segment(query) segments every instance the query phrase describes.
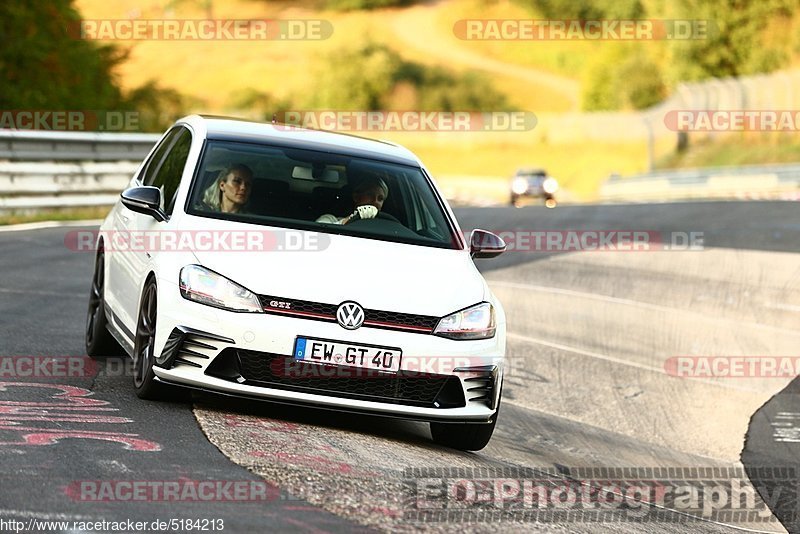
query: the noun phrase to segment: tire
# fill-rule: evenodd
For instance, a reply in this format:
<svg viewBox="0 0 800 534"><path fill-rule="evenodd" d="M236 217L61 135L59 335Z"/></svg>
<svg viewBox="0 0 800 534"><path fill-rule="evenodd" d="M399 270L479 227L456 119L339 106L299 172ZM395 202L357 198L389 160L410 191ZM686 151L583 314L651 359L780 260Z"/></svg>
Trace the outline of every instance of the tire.
<svg viewBox="0 0 800 534"><path fill-rule="evenodd" d="M146 283L142 295L137 320L136 332L134 340L133 365L133 376L134 388L137 396L142 399L153 400L164 400L168 397L169 387L156 381L153 366L155 362L154 348L156 331L157 307L157 294L155 282L151 280Z"/></svg>
<svg viewBox="0 0 800 534"><path fill-rule="evenodd" d="M489 442L493 434L499 412L499 406L498 410L495 414L491 423L447 423L431 422L430 425L431 434L434 442L440 445L464 451L477 451L483 449Z"/></svg>
<svg viewBox="0 0 800 534"><path fill-rule="evenodd" d="M557 206L557 202L555 198L554 197L550 197L545 200L545 206L548 208L554 208Z"/></svg>
<svg viewBox="0 0 800 534"><path fill-rule="evenodd" d="M108 357L121 356L126 354L108 330L104 299L104 255L101 250L97 256L93 275L85 328L85 347L87 355L93 359L104 359Z"/></svg>

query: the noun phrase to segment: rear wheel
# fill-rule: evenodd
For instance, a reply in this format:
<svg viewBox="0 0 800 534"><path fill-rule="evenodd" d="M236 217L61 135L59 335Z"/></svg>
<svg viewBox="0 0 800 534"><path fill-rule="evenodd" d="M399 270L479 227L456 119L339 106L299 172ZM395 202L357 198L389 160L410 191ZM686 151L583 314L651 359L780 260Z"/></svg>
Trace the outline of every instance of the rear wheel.
<svg viewBox="0 0 800 534"><path fill-rule="evenodd" d="M477 451L483 449L489 442L493 434L499 412L499 407L491 423L449 423L431 422L430 426L432 437L435 443L445 446L460 450L469 451Z"/></svg>
<svg viewBox="0 0 800 534"><path fill-rule="evenodd" d="M135 392L139 398L153 400L160 400L165 397L168 389L165 385L156 381L153 366L155 362L154 350L156 331L157 307L157 294L155 282L151 280L144 287L138 316L134 347L134 371L133 376Z"/></svg>
<svg viewBox="0 0 800 534"><path fill-rule="evenodd" d="M87 354L94 359L100 359L111 356L119 356L124 354L123 350L108 330L105 310L104 295L104 255L102 251L97 254L91 288L85 330L85 346Z"/></svg>

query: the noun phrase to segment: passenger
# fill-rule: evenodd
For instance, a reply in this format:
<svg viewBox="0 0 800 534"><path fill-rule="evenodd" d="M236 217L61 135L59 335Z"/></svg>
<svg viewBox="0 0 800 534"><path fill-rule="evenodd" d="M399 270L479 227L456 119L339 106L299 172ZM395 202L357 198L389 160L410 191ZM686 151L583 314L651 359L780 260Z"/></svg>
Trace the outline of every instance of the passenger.
<svg viewBox="0 0 800 534"><path fill-rule="evenodd" d="M382 207L388 195L388 187L385 181L379 177L375 177L364 180L353 191L353 201L356 208L351 214L343 218L330 214L326 214L319 217L315 222L330 224L346 224L361 219L370 219L375 218Z"/></svg>
<svg viewBox="0 0 800 534"><path fill-rule="evenodd" d="M202 208L227 213L247 213L246 206L249 200L252 189L253 173L249 167L243 164L233 164L221 171L215 180L205 191L202 198Z"/></svg>

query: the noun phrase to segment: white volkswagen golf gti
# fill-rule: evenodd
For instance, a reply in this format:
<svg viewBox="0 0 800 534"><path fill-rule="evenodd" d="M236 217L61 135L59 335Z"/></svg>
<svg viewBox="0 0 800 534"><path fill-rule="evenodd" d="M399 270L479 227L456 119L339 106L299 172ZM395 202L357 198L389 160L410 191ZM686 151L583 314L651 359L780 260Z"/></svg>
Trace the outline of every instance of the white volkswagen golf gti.
<svg viewBox="0 0 800 534"><path fill-rule="evenodd" d="M133 358L134 389L140 398L156 399L169 387L180 386L280 403L428 421L434 442L465 450L480 450L489 442L499 413L507 329L503 310L472 260L496 256L506 249L502 239L486 231L474 230L465 239L453 214L425 167L413 153L395 144L328 132L194 115L177 121L152 149L100 227L86 329L86 353L99 358L123 350Z"/></svg>

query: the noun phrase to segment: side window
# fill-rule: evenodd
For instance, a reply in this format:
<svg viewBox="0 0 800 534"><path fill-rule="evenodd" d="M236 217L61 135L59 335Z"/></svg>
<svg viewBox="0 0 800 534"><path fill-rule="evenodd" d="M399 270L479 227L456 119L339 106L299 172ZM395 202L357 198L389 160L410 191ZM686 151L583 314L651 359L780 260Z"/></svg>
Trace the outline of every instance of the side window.
<svg viewBox="0 0 800 534"><path fill-rule="evenodd" d="M162 192L162 197L166 213L170 216L173 211L175 198L181 179L188 156L191 145L192 138L190 132L185 128L181 127L177 132L176 137L166 156L161 164L157 169L152 183L147 185L151 185L159 188Z"/></svg>
<svg viewBox="0 0 800 534"><path fill-rule="evenodd" d="M140 179L143 185L152 185L158 168L166 152L173 142L176 136L180 133L181 127L176 127L171 130L163 139L156 150L148 161L146 166L141 174Z"/></svg>

